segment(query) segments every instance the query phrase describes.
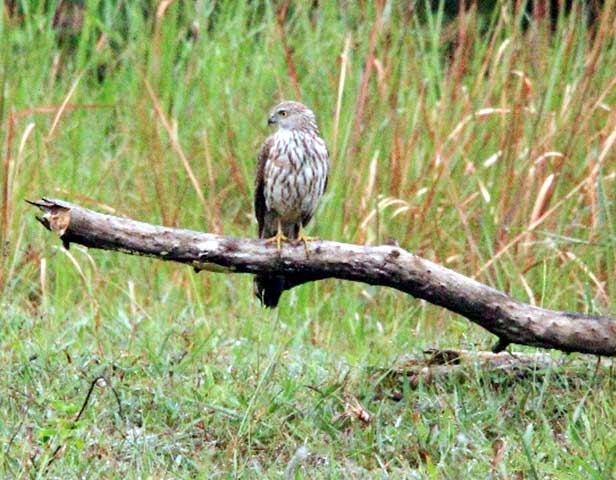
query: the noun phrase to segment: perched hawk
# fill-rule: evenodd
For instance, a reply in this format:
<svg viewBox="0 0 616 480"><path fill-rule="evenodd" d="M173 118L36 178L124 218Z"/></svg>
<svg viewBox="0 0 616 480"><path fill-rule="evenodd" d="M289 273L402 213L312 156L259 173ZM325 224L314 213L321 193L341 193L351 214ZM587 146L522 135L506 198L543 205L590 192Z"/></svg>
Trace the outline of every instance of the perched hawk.
<svg viewBox="0 0 616 480"><path fill-rule="evenodd" d="M261 148L258 159L254 205L258 226L259 237L276 243L279 252L283 240L309 241L310 237L305 236L303 229L311 219L325 190L328 176L328 152L324 140L321 138L314 113L300 102L284 101L271 110L268 120L269 125L276 124L279 130L265 140ZM255 294L266 307L276 307L285 286L285 277L275 275L256 275L255 280Z"/></svg>

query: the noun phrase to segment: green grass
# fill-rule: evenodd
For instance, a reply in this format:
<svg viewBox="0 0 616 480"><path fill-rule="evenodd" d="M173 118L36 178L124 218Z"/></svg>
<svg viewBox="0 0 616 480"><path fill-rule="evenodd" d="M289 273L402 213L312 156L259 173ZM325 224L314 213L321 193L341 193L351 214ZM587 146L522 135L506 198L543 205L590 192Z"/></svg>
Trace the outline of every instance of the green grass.
<svg viewBox="0 0 616 480"><path fill-rule="evenodd" d="M397 402L383 392L383 377L373 372L429 347L487 349L496 339L465 319L390 290L334 281L303 286L285 294L277 311L263 311L252 296L252 280L248 276L199 273L182 266L74 247L68 252L36 222L24 199L51 196L150 222L240 236L253 236L252 187L257 151L266 134L266 111L281 98L299 98L314 109L332 154L330 186L310 231L326 239L373 244L395 239L404 247L526 301L560 310L613 314L616 297L616 164L613 145L616 116L614 1L608 1L591 29L579 9L560 17L555 25L507 7L448 19L440 10L409 9L403 3L350 2L293 3L283 16L274 4L258 2L174 2L164 11L135 2L103 2L85 1L80 29L53 28L53 13L40 2L20 2L11 16L3 10L0 37L0 148L2 178L0 286L2 320L0 324L0 441L3 478L215 478L219 477L358 478L613 478L616 459L614 385L610 371L595 372L595 358L570 355L563 366L518 378L470 367L464 376L412 387L403 382ZM358 401L371 415L369 424L343 414ZM102 375L78 421L74 421L94 380ZM494 451L497 445L505 445L500 461ZM182 156L198 181L193 185Z"/></svg>

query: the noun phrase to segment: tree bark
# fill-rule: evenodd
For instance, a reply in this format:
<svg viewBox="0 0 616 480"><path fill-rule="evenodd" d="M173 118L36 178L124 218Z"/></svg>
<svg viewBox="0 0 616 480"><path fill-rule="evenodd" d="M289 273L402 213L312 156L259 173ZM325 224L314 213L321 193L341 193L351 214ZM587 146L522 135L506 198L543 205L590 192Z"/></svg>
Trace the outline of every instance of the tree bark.
<svg viewBox="0 0 616 480"><path fill-rule="evenodd" d="M164 227L99 213L64 201L44 198L32 203L45 213L37 218L46 228L57 233L67 249L71 242L89 247L157 258L191 265L197 271L203 270L232 273L262 273L283 274L291 279L287 284L289 288L311 281L334 278L390 287L460 314L499 337L496 351L511 343L607 356L616 356L616 318L548 310L526 304L483 284L395 246L364 246L328 241L314 241L307 246L285 244L279 254L275 246L258 239L237 238Z"/></svg>

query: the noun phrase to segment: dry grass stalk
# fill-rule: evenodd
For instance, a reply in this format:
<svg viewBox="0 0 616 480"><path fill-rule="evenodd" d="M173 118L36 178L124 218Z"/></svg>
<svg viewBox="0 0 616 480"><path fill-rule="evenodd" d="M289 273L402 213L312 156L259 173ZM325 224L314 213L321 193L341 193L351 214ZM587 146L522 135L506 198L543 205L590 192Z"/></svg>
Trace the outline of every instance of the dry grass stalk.
<svg viewBox="0 0 616 480"><path fill-rule="evenodd" d="M382 14L386 3L382 0L378 0L376 8L376 15L369 35L368 48L364 62L364 68L355 110L355 119L353 129L351 144L349 151L352 158L357 155L359 142L363 128L364 117L369 94L369 86L372 73L374 66L375 54L378 37L383 25Z"/></svg>
<svg viewBox="0 0 616 480"><path fill-rule="evenodd" d="M144 83L151 100L156 113L159 119L167 132L172 147L180 159L199 200L205 211L209 214L209 209L199 182L196 177L188 160L181 146L176 132L173 128L162 109L159 101L147 79L144 79Z"/></svg>
<svg viewBox="0 0 616 480"><path fill-rule="evenodd" d="M334 119L333 134L332 160L337 161L338 155L339 127L342 105L342 101L346 80L346 74L350 57L349 56L351 46L352 38L351 34L348 34L346 38L343 50L340 56L340 70L336 103L336 107Z"/></svg>
<svg viewBox="0 0 616 480"><path fill-rule="evenodd" d="M60 107L57 111L53 121L46 138L47 142L51 141L56 129L58 126L63 114L65 111L81 80L85 72L83 71L79 73L71 86Z"/></svg>
<svg viewBox="0 0 616 480"><path fill-rule="evenodd" d="M10 179L12 167L12 147L15 125L15 121L12 112L9 112L7 119L7 124L5 140L5 154L3 162L2 202L0 209L1 214L0 221L0 264L3 264L6 257L4 253L9 236L11 213L13 210L13 204L10 192ZM0 271L0 287L4 282L3 273L4 275L4 267Z"/></svg>
<svg viewBox="0 0 616 480"><path fill-rule="evenodd" d="M294 90L295 95L297 100L301 100L302 97L300 84L298 78L297 68L293 56L293 50L289 45L287 39L287 33L285 30L285 24L286 16L290 2L290 0L286 0L279 9L276 15L277 26L285 57L288 75Z"/></svg>

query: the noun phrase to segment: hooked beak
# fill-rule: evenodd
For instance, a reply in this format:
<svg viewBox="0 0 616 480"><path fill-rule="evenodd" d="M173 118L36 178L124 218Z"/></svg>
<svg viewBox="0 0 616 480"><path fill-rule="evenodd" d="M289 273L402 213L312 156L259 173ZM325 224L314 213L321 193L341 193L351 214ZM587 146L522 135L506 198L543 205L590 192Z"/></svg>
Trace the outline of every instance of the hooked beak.
<svg viewBox="0 0 616 480"><path fill-rule="evenodd" d="M268 119L267 124L268 122L268 126L270 126L277 123L277 120L273 117L275 116L270 116Z"/></svg>

